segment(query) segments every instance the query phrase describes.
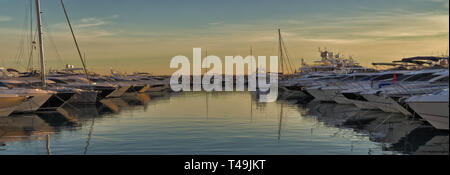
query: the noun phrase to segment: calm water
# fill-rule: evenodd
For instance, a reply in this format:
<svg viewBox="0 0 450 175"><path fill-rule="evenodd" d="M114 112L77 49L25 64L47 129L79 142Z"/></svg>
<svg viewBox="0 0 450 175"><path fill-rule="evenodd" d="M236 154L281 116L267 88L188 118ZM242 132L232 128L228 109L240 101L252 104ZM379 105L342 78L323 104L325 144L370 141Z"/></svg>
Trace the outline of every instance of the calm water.
<svg viewBox="0 0 450 175"><path fill-rule="evenodd" d="M318 120L317 115L308 108L286 102L268 103L258 103L254 96L248 92L209 93L199 92L158 96L140 95L117 99L109 99L98 105L82 106L67 105L59 113L21 116L16 116L0 119L0 154L165 154L198 154L202 155L215 154L353 154L398 154L390 151L383 151L382 144L370 141L368 136L352 130L328 126Z"/></svg>

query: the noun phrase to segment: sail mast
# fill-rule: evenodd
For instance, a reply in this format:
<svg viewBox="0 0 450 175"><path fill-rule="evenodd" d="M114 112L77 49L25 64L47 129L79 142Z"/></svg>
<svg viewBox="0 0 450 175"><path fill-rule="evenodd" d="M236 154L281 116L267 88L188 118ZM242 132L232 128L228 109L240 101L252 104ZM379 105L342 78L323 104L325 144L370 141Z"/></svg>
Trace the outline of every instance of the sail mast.
<svg viewBox="0 0 450 175"><path fill-rule="evenodd" d="M43 87L45 87L47 86L46 82L45 67L44 56L43 41L42 32L41 15L40 4L40 0L35 0L36 6L37 15L38 29L39 47L40 54L41 70L41 76Z"/></svg>
<svg viewBox="0 0 450 175"><path fill-rule="evenodd" d="M66 19L68 23L71 33L77 49L79 56L83 66L84 71L86 75L86 77L89 81L90 82L88 73L85 62L82 55L77 41L75 35L69 18L68 15L67 11L63 2L63 0L61 0L61 4L65 14Z"/></svg>
<svg viewBox="0 0 450 175"><path fill-rule="evenodd" d="M279 41L279 51L281 63L282 70L282 74L284 77L284 64L283 53L282 44L281 31L282 30L278 29Z"/></svg>

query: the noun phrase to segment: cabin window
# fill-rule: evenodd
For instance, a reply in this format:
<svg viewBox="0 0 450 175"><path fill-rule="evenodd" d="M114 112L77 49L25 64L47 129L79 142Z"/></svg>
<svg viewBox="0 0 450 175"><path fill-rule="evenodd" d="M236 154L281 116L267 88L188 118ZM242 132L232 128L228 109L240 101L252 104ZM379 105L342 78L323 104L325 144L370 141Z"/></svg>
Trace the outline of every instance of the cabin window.
<svg viewBox="0 0 450 175"><path fill-rule="evenodd" d="M383 80L393 78L393 74L384 74L386 75L382 75L377 77L372 80L374 81Z"/></svg>
<svg viewBox="0 0 450 175"><path fill-rule="evenodd" d="M419 74L412 76L405 80L406 81L424 81L429 80L435 77L437 77L437 75L432 75L435 73L421 73L423 74Z"/></svg>
<svg viewBox="0 0 450 175"><path fill-rule="evenodd" d="M365 75L358 75L356 76L355 76L354 80L360 80L365 78L369 76Z"/></svg>

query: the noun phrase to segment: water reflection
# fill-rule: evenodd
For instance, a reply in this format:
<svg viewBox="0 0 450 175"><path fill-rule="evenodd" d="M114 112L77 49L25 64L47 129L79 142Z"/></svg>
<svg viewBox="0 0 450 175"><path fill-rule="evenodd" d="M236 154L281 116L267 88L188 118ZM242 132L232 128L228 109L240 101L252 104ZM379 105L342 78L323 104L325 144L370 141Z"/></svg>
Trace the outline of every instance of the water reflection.
<svg viewBox="0 0 450 175"><path fill-rule="evenodd" d="M350 105L341 105L311 101L306 104L299 104L295 101L279 101L275 103L259 103L257 94L245 92L215 92L211 93L197 92L170 94L166 92L148 94L128 95L122 98L106 99L95 105L84 105L68 104L54 112L4 118L0 118L0 154L402 154L429 153L437 147L448 146L448 133L442 133L424 125L421 121L407 119L402 116L384 113L379 111L360 110Z"/></svg>

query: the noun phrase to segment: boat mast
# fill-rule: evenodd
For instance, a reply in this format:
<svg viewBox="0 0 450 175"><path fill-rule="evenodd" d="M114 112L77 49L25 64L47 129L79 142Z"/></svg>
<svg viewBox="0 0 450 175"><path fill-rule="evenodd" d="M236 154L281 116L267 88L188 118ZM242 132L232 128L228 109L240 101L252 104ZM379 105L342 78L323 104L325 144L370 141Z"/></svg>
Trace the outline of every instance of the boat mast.
<svg viewBox="0 0 450 175"><path fill-rule="evenodd" d="M90 83L90 81L88 73L85 62L82 55L76 38L70 21L67 11L63 2L63 0L61 0L61 4L65 14L66 19L68 24L74 41L76 46L77 50L78 53L83 66L83 67L86 77Z"/></svg>
<svg viewBox="0 0 450 175"><path fill-rule="evenodd" d="M283 53L282 44L281 31L282 30L278 29L279 41L279 47L280 57L282 70L282 74L284 77L284 64Z"/></svg>
<svg viewBox="0 0 450 175"><path fill-rule="evenodd" d="M44 54L43 43L43 39L42 35L43 35L42 31L41 18L40 4L40 0L35 0L36 6L37 15L38 29L39 47L40 54L41 70L41 76L43 88L47 86L46 81L45 69Z"/></svg>

